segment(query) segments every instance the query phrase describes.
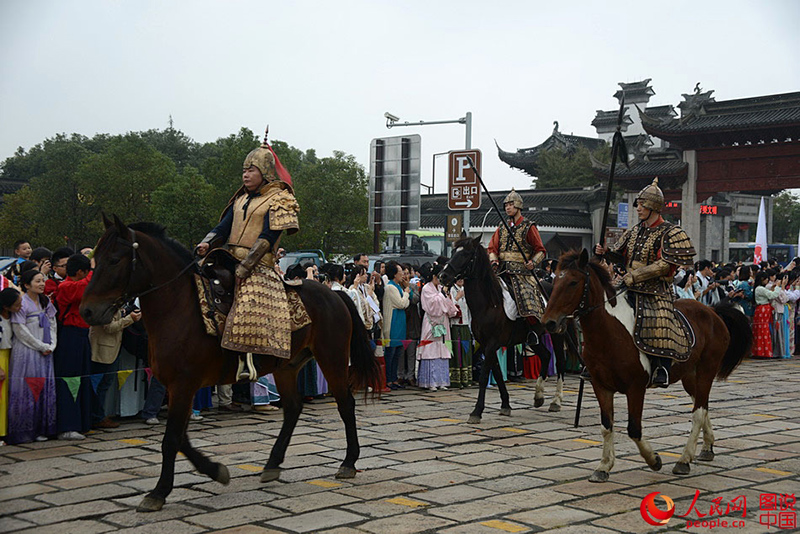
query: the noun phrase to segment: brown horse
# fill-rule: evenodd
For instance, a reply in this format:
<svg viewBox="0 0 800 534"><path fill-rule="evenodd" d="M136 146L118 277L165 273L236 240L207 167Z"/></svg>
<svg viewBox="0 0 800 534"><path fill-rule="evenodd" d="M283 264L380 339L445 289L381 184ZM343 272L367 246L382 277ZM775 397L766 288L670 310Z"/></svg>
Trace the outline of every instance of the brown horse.
<svg viewBox="0 0 800 534"><path fill-rule="evenodd" d="M191 446L186 433L194 394L201 387L235 382L236 360L235 354L221 350L219 339L205 332L192 273L195 262L193 255L177 242L167 237L163 227L149 223L138 223L127 226L115 217L113 224L104 217L106 229L95 250L96 269L81 303L81 314L90 325L108 324L120 305L138 296L149 338L149 357L153 373L169 390L169 412L162 447L162 471L156 486L139 504L138 511L160 510L173 487L175 457L181 451L200 472L223 484L229 483L229 472L224 465L210 460ZM283 406L283 425L261 476L262 483L276 479L302 408L302 399L297 388L297 373L313 356L327 380L346 430L347 451L336 478L353 478L356 473L355 463L359 456L354 399L350 388L379 390L379 370L362 323L350 298L313 281L305 280L297 290L313 322L292 333L290 360L257 355L255 361L259 377L273 372Z"/></svg>
<svg viewBox="0 0 800 534"><path fill-rule="evenodd" d="M618 296L605 267L596 260L590 261L586 249L566 253L560 258L553 291L543 318L546 328L553 333L562 330L568 317L576 316L580 319L585 341L583 359L591 375L592 384L601 409L602 434L604 439L602 461L588 480L595 482L605 482L614 463L613 424L613 396L617 391L626 394L628 409L628 434L651 469L658 471L662 465L660 457L642 436L641 420L645 393L651 376L649 360L635 346L632 335L635 318L634 311L624 296ZM696 460L711 461L714 457L713 447L714 437L708 414L709 393L715 378L726 379L749 352L752 342L752 334L744 314L727 303L712 308L693 300L677 300L675 306L687 317L694 331L696 342L688 361L673 364L670 373L670 383L680 381L694 401L691 433L682 455L673 469L674 474L685 475L690 472L690 463L694 458L699 432L703 430L703 448Z"/></svg>

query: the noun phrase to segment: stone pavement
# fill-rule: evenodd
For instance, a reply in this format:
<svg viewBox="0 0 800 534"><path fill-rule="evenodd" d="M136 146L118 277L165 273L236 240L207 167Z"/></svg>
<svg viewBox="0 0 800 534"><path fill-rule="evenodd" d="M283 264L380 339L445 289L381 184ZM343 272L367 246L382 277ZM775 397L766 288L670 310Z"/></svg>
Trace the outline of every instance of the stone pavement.
<svg viewBox="0 0 800 534"><path fill-rule="evenodd" d="M745 361L728 382L717 382L711 394L711 416L716 436L715 461L696 464L685 478L670 473L686 441L690 425L690 398L678 387L649 392L645 409L644 433L666 464L660 473L649 470L624 432L627 420L624 397L616 396L616 462L609 483L593 484L586 480L600 459L599 410L588 385L580 429L572 426L579 379L567 377L564 411L556 414L532 407L534 383L510 384L513 410L511 418L498 416L499 396L496 389L489 390L487 410L480 426L464 423L474 403L477 389L432 392L411 389L389 393L375 404L358 403L358 421L362 452L357 467L362 470L353 481L333 478L345 450L344 430L334 405L328 399L307 404L288 453L280 481L261 485L259 475L280 425L280 412L235 414L207 412L204 421L190 423L190 436L196 447L230 467L232 479L226 487L195 473L186 458L178 458L175 489L161 512L143 515L134 511L144 494L154 487L160 468L160 442L162 430L130 419L114 430L94 432L85 441L53 441L0 448L0 532L69 533L121 532L172 534L217 531L244 533L328 532L333 533L461 533L546 532L590 534L663 531L773 532L779 511L769 511L759 495L800 494L800 361ZM657 490L675 501L676 516L688 512L697 489L701 493L690 516L742 521L741 511L721 516L732 503L747 501L743 528L687 527L686 520L674 516L664 528L647 525L640 513L641 498ZM792 511L784 511L780 521L789 521ZM721 510L708 516L717 499ZM654 504L667 508L660 496Z"/></svg>

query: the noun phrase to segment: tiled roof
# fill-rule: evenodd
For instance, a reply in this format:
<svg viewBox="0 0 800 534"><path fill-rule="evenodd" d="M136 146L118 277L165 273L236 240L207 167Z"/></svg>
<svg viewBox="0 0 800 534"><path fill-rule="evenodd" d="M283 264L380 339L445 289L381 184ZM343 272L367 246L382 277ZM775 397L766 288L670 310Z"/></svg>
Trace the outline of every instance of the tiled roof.
<svg viewBox="0 0 800 534"><path fill-rule="evenodd" d="M788 139L800 139L800 92L782 94L724 101L716 101L709 99L696 106L687 106L687 113L681 119L652 116L647 109L642 114L643 126L647 132L682 147L725 145L735 143L784 141ZM695 95L683 95L690 98Z"/></svg>
<svg viewBox="0 0 800 534"><path fill-rule="evenodd" d="M615 180L622 182L627 190L638 190L651 182L654 177L658 177L663 189L679 189L688 177L688 164L683 161L679 152L673 149L652 149L646 153L630 162L628 167L618 164L615 169ZM608 180L610 165L593 161L595 175L602 181Z"/></svg>
<svg viewBox="0 0 800 534"><path fill-rule="evenodd" d="M618 110L605 111L601 110L597 110L596 115L591 124L593 126L597 129L616 129ZM629 106L626 106L623 118L622 131L624 132L629 125L633 124L633 121L628 113Z"/></svg>
<svg viewBox="0 0 800 534"><path fill-rule="evenodd" d="M573 154L579 147L585 147L592 152L607 143L602 139L563 134L556 131L542 143L534 147L519 149L515 152L508 152L503 150L497 145L499 159L510 166L521 170L532 176L537 176L537 160L540 152L556 149L561 150L568 154Z"/></svg>
<svg viewBox="0 0 800 534"><path fill-rule="evenodd" d="M620 82L619 85L622 88L613 95L619 101L623 94L627 102L646 102L650 96L654 95L655 91L649 86L650 78L649 78L642 81L629 83Z"/></svg>
<svg viewBox="0 0 800 534"><path fill-rule="evenodd" d="M589 210L592 205L603 202L605 198L605 188L599 183L596 187L581 189L571 188L540 190L530 189L517 191L523 199L524 215L542 227L563 227L587 229L592 228ZM420 228L440 228L444 226L445 217L454 212L447 208L447 194L421 195ZM500 225L500 218L485 195L480 209L471 211L471 227L481 226L485 217L485 226L492 227ZM501 203L510 190L492 192L492 197L502 210Z"/></svg>

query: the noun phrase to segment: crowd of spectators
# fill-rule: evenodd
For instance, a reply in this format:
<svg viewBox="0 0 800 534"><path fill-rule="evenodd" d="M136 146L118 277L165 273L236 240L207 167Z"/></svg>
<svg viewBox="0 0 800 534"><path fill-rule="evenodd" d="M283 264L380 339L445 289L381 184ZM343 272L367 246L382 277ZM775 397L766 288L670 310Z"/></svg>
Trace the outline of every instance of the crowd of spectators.
<svg viewBox="0 0 800 534"><path fill-rule="evenodd" d="M142 316L134 302L120 310L109 325L90 328L79 314L80 301L92 275L91 248L48 250L23 241L15 243L16 262L0 277L0 438L11 444L52 439L81 440L92 429L115 428L120 424L107 415L107 396L119 382L120 364L120 354L134 354L135 367L147 371L140 379L144 387L126 409L111 407L111 415L135 415L149 424L156 424L167 392L147 368L146 333L139 322ZM382 369L382 392L415 387L434 391L473 386L482 362L473 357L475 346L470 330L471 312L466 303L462 281L447 289L437 279L446 259L420 265L376 261L371 269L367 254L357 254L347 264L296 264L280 274L288 280L307 277L347 294L352 299L373 344L375 355ZM706 259L675 273L673 287L676 298L690 298L711 306L726 300L741 308L751 321L755 340L752 355L759 358L790 358L796 351L797 303L800 298L800 257L783 267L773 260L757 265L726 264L716 265ZM277 411L281 400L271 375L252 384L216 386L217 408L226 411ZM327 395L327 382L313 359L299 372L298 387L307 402ZM504 377L515 382L528 375L528 362L522 363L523 350L517 346L499 354ZM203 388L196 396L191 419L202 420L201 412L212 407L212 388ZM538 272L540 279L553 281L557 260L545 260Z"/></svg>

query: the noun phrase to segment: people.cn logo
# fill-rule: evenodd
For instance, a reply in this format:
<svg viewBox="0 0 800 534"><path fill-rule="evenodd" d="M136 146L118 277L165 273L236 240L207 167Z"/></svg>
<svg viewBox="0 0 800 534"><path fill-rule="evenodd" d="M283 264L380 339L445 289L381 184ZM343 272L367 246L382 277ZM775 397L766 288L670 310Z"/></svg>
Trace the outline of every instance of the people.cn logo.
<svg viewBox="0 0 800 534"><path fill-rule="evenodd" d="M649 524L655 526L662 526L667 524L675 512L675 506L673 500L669 497L665 495L661 495L660 492L654 492L647 495L642 501L640 508L640 512L643 519ZM657 507L654 501L658 495L663 499L667 506L667 510L662 510Z"/></svg>

